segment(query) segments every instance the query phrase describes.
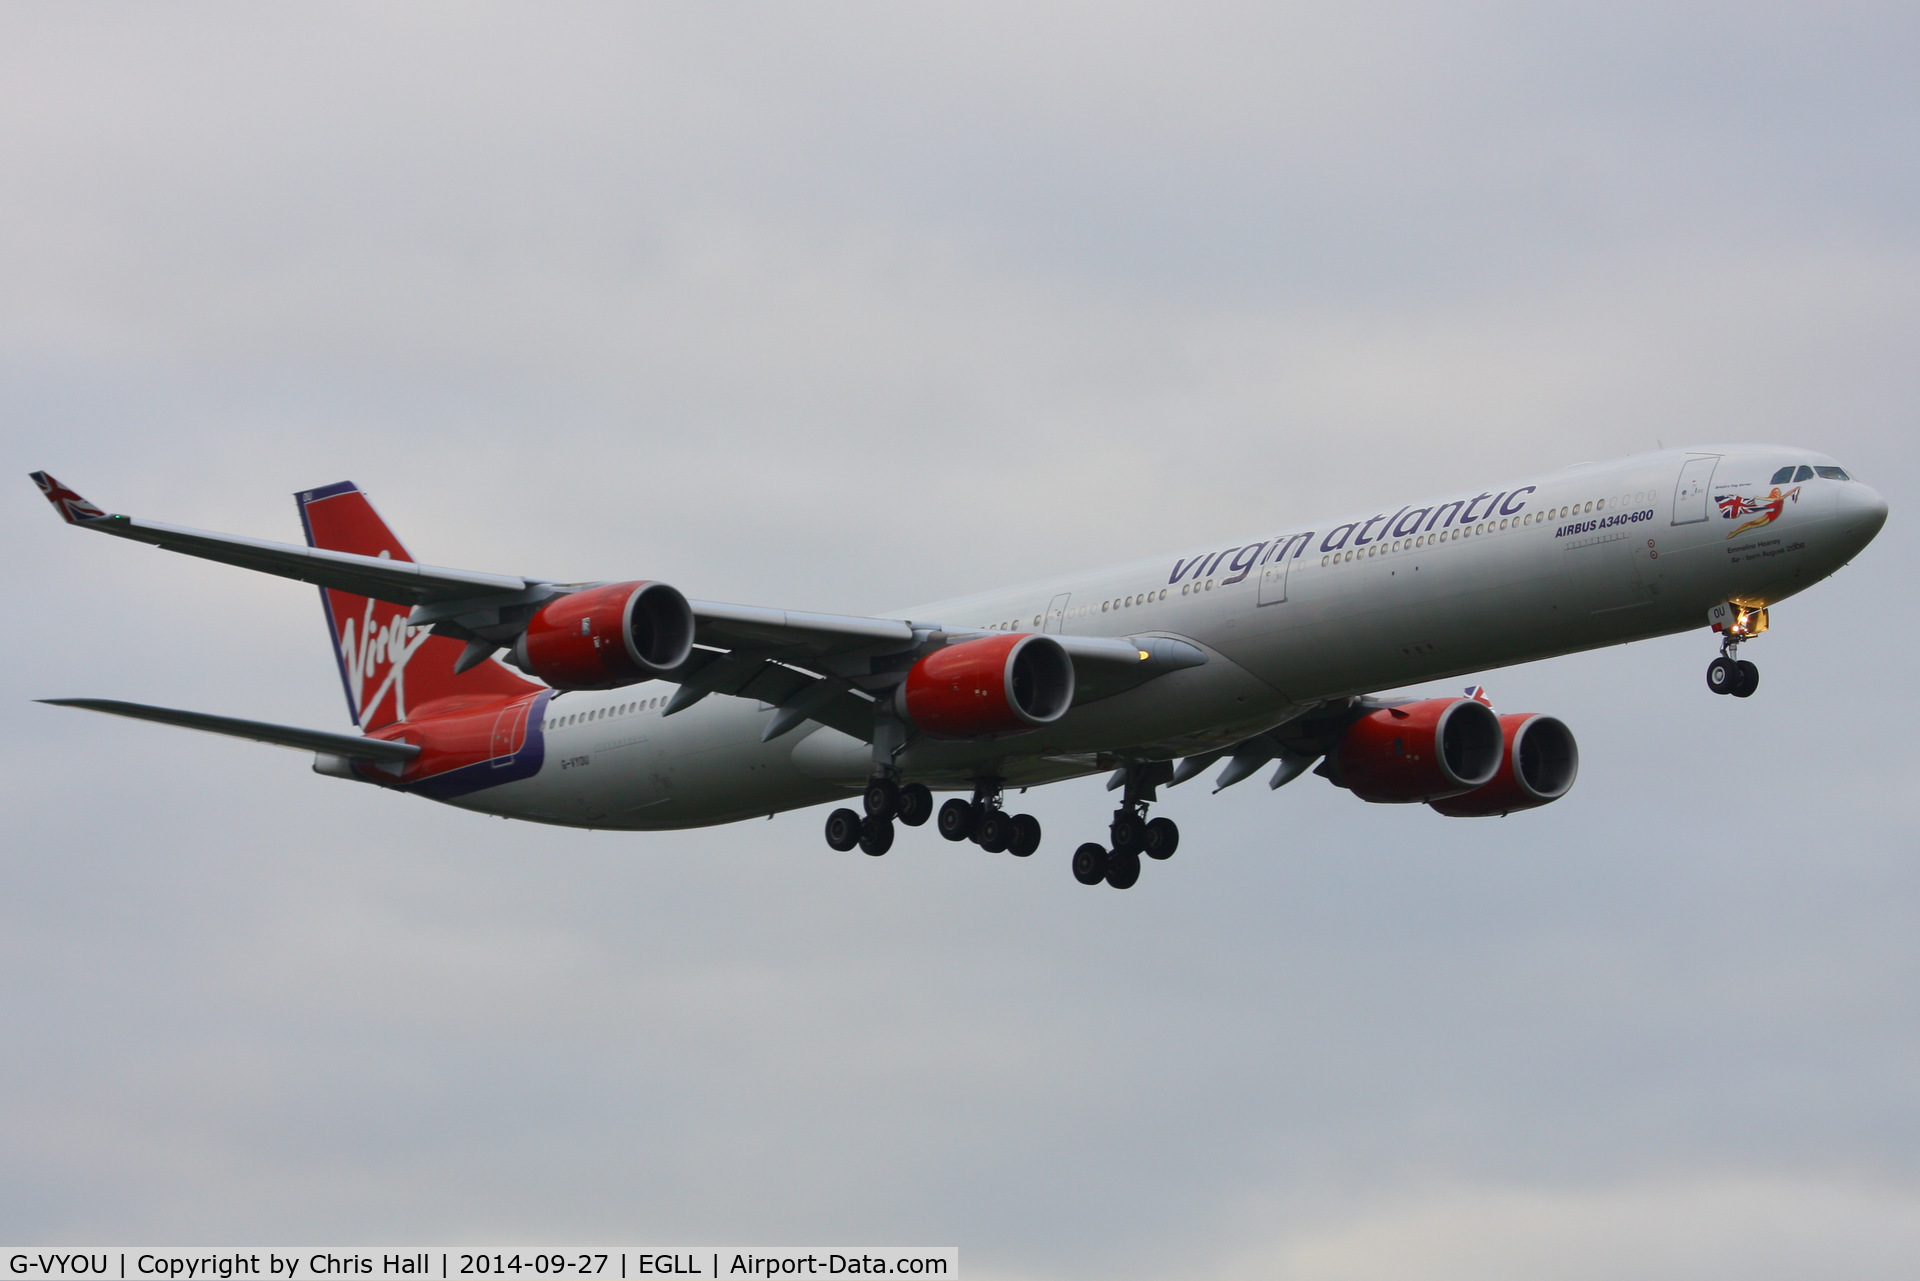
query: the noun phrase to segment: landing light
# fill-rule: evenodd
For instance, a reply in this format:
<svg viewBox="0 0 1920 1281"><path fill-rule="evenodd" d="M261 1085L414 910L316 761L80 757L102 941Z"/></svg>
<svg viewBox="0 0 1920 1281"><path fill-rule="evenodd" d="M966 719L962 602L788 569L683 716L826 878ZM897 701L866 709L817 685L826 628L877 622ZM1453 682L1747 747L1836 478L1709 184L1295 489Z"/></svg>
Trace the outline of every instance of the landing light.
<svg viewBox="0 0 1920 1281"><path fill-rule="evenodd" d="M1756 636L1768 630L1768 610L1764 607L1748 607L1735 602L1727 602L1711 608L1708 616L1713 631L1737 639Z"/></svg>

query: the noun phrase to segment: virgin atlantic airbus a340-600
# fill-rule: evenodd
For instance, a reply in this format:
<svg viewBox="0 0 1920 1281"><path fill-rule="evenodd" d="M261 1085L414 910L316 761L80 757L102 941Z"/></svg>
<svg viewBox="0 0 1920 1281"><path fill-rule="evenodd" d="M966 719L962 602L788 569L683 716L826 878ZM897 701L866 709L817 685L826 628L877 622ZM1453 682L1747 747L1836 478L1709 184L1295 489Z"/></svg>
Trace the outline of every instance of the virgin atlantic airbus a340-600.
<svg viewBox="0 0 1920 1281"><path fill-rule="evenodd" d="M357 734L317 731L103 699L46 701L316 751L315 771L506 817L591 828L645 830L719 824L861 795L861 809L834 808L824 826L831 847L884 855L899 823L916 828L935 816L934 790L960 792L937 809L939 835L1026 858L1042 844L1037 820L1002 809L1004 791L1108 771L1120 798L1103 843L1080 844L1071 863L1081 883L1132 887L1145 856L1164 860L1179 844L1174 822L1147 814L1158 792L1222 762L1215 791L1272 764L1275 789L1310 769L1368 802L1425 803L1444 816L1496 816L1550 804L1573 786L1578 754L1570 729L1550 715L1496 714L1477 685L1462 697L1390 702L1370 692L1706 626L1718 640L1706 681L1714 694L1751 697L1759 671L1737 651L1767 628L1769 606L1831 575L1873 540L1888 514L1884 499L1828 458L1803 449L1742 445L1649 454L1056 579L866 618L693 600L663 582L568 583L418 565L351 482L298 493L305 548L108 515L43 472L32 477L69 525L318 585Z"/></svg>

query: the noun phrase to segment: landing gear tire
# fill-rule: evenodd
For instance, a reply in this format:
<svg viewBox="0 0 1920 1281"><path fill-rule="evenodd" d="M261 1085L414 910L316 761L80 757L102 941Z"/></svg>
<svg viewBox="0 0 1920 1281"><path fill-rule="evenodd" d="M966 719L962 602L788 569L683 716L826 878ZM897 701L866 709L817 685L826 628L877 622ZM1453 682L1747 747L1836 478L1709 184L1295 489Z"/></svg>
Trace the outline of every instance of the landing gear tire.
<svg viewBox="0 0 1920 1281"><path fill-rule="evenodd" d="M887 779L874 779L866 788L863 800L865 812L869 817L882 820L890 820L900 812L900 792L898 787Z"/></svg>
<svg viewBox="0 0 1920 1281"><path fill-rule="evenodd" d="M842 852L851 851L861 840L862 824L861 816L850 808L840 808L833 811L828 817L825 828L826 842L832 849Z"/></svg>
<svg viewBox="0 0 1920 1281"><path fill-rule="evenodd" d="M1017 833L1013 817L997 809L990 809L981 818L978 829L977 839L982 848L993 854L1008 851Z"/></svg>
<svg viewBox="0 0 1920 1281"><path fill-rule="evenodd" d="M1177 849L1179 842L1179 831L1177 826L1170 818L1158 817L1146 823L1143 841L1144 847L1143 852L1153 859L1162 860L1169 858Z"/></svg>
<svg viewBox="0 0 1920 1281"><path fill-rule="evenodd" d="M1138 881L1141 870L1141 863L1138 854L1116 854L1109 859L1105 883L1116 889L1129 889Z"/></svg>
<svg viewBox="0 0 1920 1281"><path fill-rule="evenodd" d="M973 833L975 822L973 805L969 802L956 797L945 802L939 810L937 828L941 836L950 841L960 841L968 839Z"/></svg>
<svg viewBox="0 0 1920 1281"><path fill-rule="evenodd" d="M1042 835L1040 822L1032 816L1027 814L1020 814L1013 817L1012 821L1015 831L1014 836L1008 847L1008 851L1016 857L1025 858L1031 856L1039 847Z"/></svg>
<svg viewBox="0 0 1920 1281"><path fill-rule="evenodd" d="M894 827L891 819L869 817L860 824L859 847L864 853L876 857L883 855L891 848L894 838Z"/></svg>
<svg viewBox="0 0 1920 1281"><path fill-rule="evenodd" d="M1745 698L1751 697L1757 690L1759 683L1759 673L1756 664L1746 660L1740 660L1734 664L1736 671L1734 684L1730 692L1734 697Z"/></svg>
<svg viewBox="0 0 1920 1281"><path fill-rule="evenodd" d="M1071 864L1073 875L1079 883L1089 886L1100 884L1107 876L1108 854L1104 847L1090 842L1080 845L1073 856Z"/></svg>
<svg viewBox="0 0 1920 1281"><path fill-rule="evenodd" d="M1116 855L1137 855L1144 849L1146 837L1146 825L1140 818L1126 810L1116 811L1109 829L1112 848Z"/></svg>
<svg viewBox="0 0 1920 1281"><path fill-rule="evenodd" d="M1723 656L1713 660L1709 665L1706 676L1707 685L1714 694L1732 694L1738 686L1738 664L1733 660Z"/></svg>
<svg viewBox="0 0 1920 1281"><path fill-rule="evenodd" d="M926 823L933 813L933 799L930 790L923 784L914 783L898 788L898 820L907 826L917 827Z"/></svg>

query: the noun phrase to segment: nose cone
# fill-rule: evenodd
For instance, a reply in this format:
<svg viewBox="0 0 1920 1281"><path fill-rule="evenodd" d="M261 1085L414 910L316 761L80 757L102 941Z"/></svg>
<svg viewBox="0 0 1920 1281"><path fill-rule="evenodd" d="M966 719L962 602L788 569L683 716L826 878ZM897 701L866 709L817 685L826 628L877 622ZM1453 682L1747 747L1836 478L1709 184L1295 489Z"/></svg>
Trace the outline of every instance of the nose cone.
<svg viewBox="0 0 1920 1281"><path fill-rule="evenodd" d="M1889 509L1886 499L1876 491L1866 485L1855 482L1842 487L1840 498L1839 513L1866 541L1875 536L1884 525Z"/></svg>
<svg viewBox="0 0 1920 1281"><path fill-rule="evenodd" d="M1889 509L1884 497L1866 485L1853 482L1840 485L1838 490L1836 515L1858 548L1863 548L1879 533L1885 522Z"/></svg>

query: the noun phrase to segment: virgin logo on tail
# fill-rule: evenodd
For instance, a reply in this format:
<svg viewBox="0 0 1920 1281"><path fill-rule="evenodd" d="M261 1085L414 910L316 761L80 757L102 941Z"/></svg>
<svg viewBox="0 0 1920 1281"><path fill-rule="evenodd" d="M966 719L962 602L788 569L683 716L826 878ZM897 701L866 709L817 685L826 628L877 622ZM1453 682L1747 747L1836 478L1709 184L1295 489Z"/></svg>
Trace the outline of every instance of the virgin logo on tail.
<svg viewBox="0 0 1920 1281"><path fill-rule="evenodd" d="M335 589L321 591L351 712L363 730L376 730L420 713L420 709L447 698L520 698L543 687L521 679L490 659L461 673L454 670L463 648L461 641L407 623L410 607ZM404 562L413 559L356 486L344 481L296 495L309 546Z"/></svg>
<svg viewBox="0 0 1920 1281"><path fill-rule="evenodd" d="M407 663L432 636L431 629L407 626L405 610L367 598L361 619L347 618L340 628L338 643L356 718L363 724L376 724L407 719L405 672ZM378 717L374 715L391 692L395 703L391 717ZM368 684L375 684L370 698L367 694Z"/></svg>

